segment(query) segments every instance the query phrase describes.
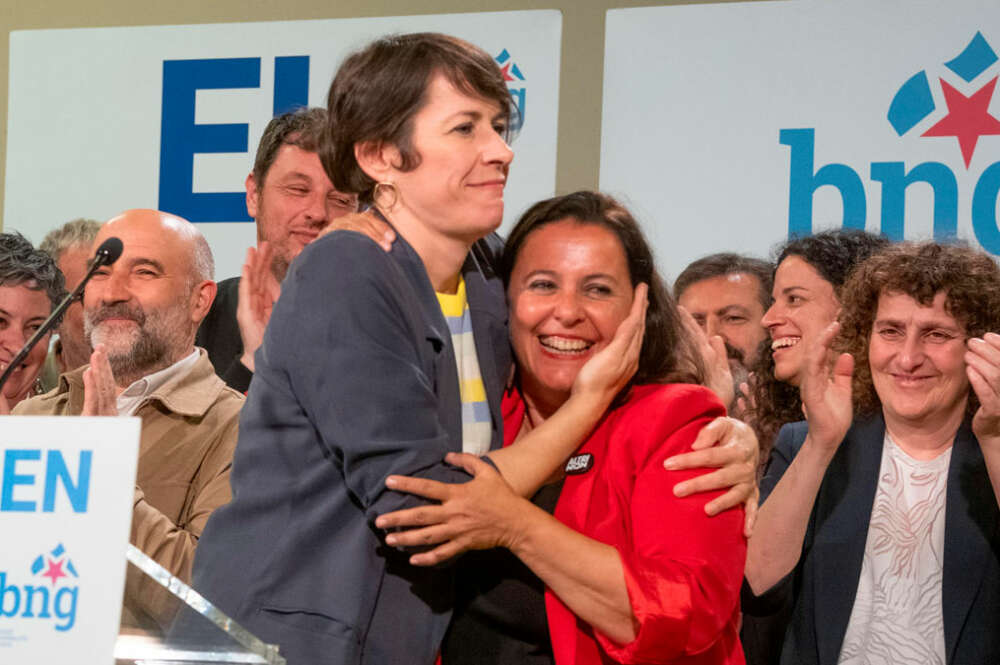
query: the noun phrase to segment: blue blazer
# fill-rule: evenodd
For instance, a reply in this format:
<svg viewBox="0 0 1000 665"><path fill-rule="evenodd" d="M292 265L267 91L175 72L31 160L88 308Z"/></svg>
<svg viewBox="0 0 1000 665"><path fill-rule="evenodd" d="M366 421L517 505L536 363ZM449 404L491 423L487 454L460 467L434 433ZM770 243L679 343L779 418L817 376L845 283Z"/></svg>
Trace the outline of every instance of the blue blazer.
<svg viewBox="0 0 1000 665"><path fill-rule="evenodd" d="M442 463L447 452L462 450L462 429L459 385L450 332L421 260L401 236L387 254L372 241L354 232L335 232L309 245L292 265L255 361L256 370L242 415L232 474L233 501L212 515L198 544L193 573L194 587L264 641L277 644L290 665L381 663L432 664L452 614L453 570L410 567L407 554L386 546L373 521L377 515L417 504L415 497L385 490L384 479L391 474L413 475L451 482L468 481L466 473ZM502 444L500 405L502 387L511 365L503 287L489 265L498 239L476 245L463 270L479 362L492 417L494 448ZM173 637L183 639L195 621L187 617L174 626Z"/></svg>
<svg viewBox="0 0 1000 665"><path fill-rule="evenodd" d="M834 665L837 661L855 599L878 479L885 429L882 415L854 423L827 470L814 505L798 565L787 577L759 597L744 593L744 612L758 616L792 614L781 653L781 663ZM948 474L942 594L944 632L947 663L957 665L1000 663L1000 514L978 443L967 418L957 433ZM767 473L761 483L761 493L765 501L802 446L807 432L807 423L799 422L781 428Z"/></svg>

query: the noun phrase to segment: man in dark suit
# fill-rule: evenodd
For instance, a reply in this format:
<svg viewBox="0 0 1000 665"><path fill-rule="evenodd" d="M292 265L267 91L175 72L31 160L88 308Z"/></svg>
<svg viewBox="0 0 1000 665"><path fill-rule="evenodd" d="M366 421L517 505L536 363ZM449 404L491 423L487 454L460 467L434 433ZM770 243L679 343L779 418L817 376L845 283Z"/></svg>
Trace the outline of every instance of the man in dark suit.
<svg viewBox="0 0 1000 665"><path fill-rule="evenodd" d="M198 332L196 344L206 349L216 371L231 388L246 393L254 370L254 354L259 346L281 283L291 263L331 220L357 210L357 197L335 190L320 162L317 151L327 114L322 108L302 108L275 117L267 125L258 147L253 170L245 179L247 210L256 223L258 247L248 249L242 275L219 282L216 300Z"/></svg>

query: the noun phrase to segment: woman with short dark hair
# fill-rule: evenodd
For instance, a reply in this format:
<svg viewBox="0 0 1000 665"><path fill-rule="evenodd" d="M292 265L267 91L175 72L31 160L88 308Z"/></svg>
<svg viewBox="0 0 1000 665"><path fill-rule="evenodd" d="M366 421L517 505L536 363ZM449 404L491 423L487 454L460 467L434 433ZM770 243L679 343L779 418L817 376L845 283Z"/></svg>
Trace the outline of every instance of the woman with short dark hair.
<svg viewBox="0 0 1000 665"><path fill-rule="evenodd" d="M265 641L279 643L290 663L432 663L448 625L454 601L454 570L413 567L372 524L376 515L425 502L385 487L386 477L396 474L456 482L468 481L466 472L445 462L446 453L460 451L487 456L518 494L531 495L569 456L633 373L642 337L644 285L636 284L621 332L580 373L563 408L516 445L502 449L500 400L511 365L503 290L493 266L507 174L513 154L506 141L515 108L498 66L486 52L460 39L432 32L382 38L345 59L328 94L329 128L320 156L335 188L372 205L365 215L389 223L398 237L388 252L358 233L333 232L308 245L289 271L255 363L257 368L244 410L232 477L234 502L213 514L200 541L194 573L195 586Z"/></svg>
<svg viewBox="0 0 1000 665"><path fill-rule="evenodd" d="M465 451L488 456L519 491L530 494L571 453L633 371L642 328L642 286L626 333L576 386L574 398L549 427L537 430L526 445L502 450L499 406L510 363L502 285L490 265L498 242L484 239L500 225L508 166L513 155L506 141L514 106L497 64L480 48L445 34L423 33L382 38L347 58L330 86L328 134L319 152L336 188L372 205L370 212L393 226L398 238L388 253L359 233L331 233L308 245L289 270L267 329L242 417L232 476L233 502L212 515L200 539L193 574L194 586L263 640L279 644L289 663L432 662L449 621L453 597L453 571L408 566L405 554L385 545L372 523L377 514L417 503L413 498L385 488L385 477L395 473L460 482L469 476L444 462L447 452Z"/></svg>
<svg viewBox="0 0 1000 665"><path fill-rule="evenodd" d="M6 369L7 365L47 318L66 294L63 275L50 257L43 252L34 248L31 243L18 233L0 233L0 374ZM0 392L0 413L6 413L25 398L41 392L37 380L46 357L49 336L47 334L11 374Z"/></svg>

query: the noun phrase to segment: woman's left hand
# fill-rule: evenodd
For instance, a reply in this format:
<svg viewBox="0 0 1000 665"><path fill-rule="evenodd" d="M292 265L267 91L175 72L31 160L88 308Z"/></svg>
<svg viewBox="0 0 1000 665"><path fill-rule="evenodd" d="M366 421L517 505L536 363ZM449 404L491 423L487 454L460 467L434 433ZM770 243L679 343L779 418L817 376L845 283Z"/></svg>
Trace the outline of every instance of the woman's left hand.
<svg viewBox="0 0 1000 665"><path fill-rule="evenodd" d="M972 425L973 431L980 443L993 446L1000 452L1000 335L990 332L979 338L970 339L967 343L967 350L965 354L966 372L972 388L979 399L980 406L974 415Z"/></svg>
<svg viewBox="0 0 1000 665"><path fill-rule="evenodd" d="M693 452L673 456L664 461L664 467L669 470L677 470L710 467L718 470L678 483L674 488L674 495L681 497L702 492L729 488L727 492L706 504L705 511L711 516L744 503L745 511L744 534L749 537L756 519L759 493L757 483L757 472L759 456L759 445L755 434L749 426L731 417L720 417L703 427L692 446Z"/></svg>
<svg viewBox="0 0 1000 665"><path fill-rule="evenodd" d="M385 543L397 547L422 547L435 546L432 550L412 555L409 563L420 566L432 566L469 550L488 549L495 547L512 548L521 535L520 523L526 511L532 508L531 504L517 495L492 466L473 455L461 453L448 453L445 462L463 468L474 477L468 483L451 484L417 477L390 476L385 480L388 488L440 502L439 505L429 505L396 511L379 516L375 522L376 527L383 529L405 528L410 530L388 533Z"/></svg>

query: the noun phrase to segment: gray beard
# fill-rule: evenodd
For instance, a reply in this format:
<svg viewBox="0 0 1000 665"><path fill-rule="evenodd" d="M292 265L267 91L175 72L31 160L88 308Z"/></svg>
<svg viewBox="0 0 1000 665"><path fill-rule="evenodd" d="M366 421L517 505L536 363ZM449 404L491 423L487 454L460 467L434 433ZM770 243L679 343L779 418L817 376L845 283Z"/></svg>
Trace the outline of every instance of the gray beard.
<svg viewBox="0 0 1000 665"><path fill-rule="evenodd" d="M177 332L177 321L171 321L170 312L157 312L148 316L139 309L129 313L139 324L133 340L127 349L121 349L121 344L106 343L109 363L117 385L124 388L147 375L168 367L179 359L179 350L184 348L184 343L174 337ZM102 322L90 323L93 317L85 314L85 335L92 348L103 340L95 340L95 329ZM129 311L128 307L121 305L102 308L103 313Z"/></svg>
<svg viewBox="0 0 1000 665"><path fill-rule="evenodd" d="M163 340L155 338L142 329L141 334L129 352L122 354L109 354L108 358L116 384L122 387L126 387L145 376L152 374L171 365L173 361L168 357L169 351Z"/></svg>

